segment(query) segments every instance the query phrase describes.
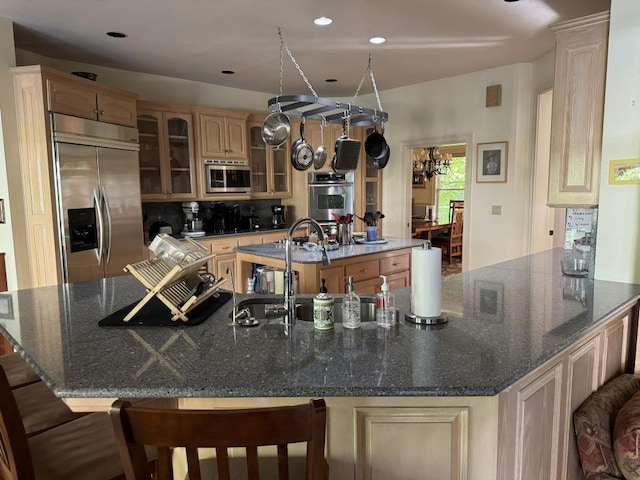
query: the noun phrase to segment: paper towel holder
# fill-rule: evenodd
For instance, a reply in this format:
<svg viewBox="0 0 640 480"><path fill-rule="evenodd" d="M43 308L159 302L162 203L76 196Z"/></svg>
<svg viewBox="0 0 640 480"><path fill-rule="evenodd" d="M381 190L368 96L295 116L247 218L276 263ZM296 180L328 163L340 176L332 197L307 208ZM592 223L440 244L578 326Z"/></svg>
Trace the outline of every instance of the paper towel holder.
<svg viewBox="0 0 640 480"><path fill-rule="evenodd" d="M447 316L441 312L441 315L436 317L427 317L419 316L413 313L405 313L405 320L412 323L420 325L438 325L443 324L448 322ZM432 247L431 241L427 240L422 244L422 249L426 249L430 250Z"/></svg>

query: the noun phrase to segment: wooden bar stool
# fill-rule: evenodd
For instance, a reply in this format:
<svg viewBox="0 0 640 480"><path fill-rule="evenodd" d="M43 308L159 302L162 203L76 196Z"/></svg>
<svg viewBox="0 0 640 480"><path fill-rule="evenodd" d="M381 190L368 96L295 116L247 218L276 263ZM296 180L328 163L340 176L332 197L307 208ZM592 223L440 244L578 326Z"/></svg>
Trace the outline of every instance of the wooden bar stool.
<svg viewBox="0 0 640 480"><path fill-rule="evenodd" d="M40 381L39 377L27 363L20 357L18 353L10 353L12 354L0 355L0 366L4 371L8 379L8 382L11 388L19 388L26 385Z"/></svg>
<svg viewBox="0 0 640 480"><path fill-rule="evenodd" d="M112 406L110 414L119 444L127 480L149 480L151 473L143 446L153 445L158 447L157 480L173 479L173 447L185 447L190 480L201 480L201 464L198 454L198 448L216 448L217 479L230 480L230 466L228 448L246 447L246 479L259 480L258 446L277 445L277 467L279 480L289 480L289 459L287 445L293 443L306 442L306 463L304 480L325 480L328 470L324 456L326 417L326 405L323 399L313 399L308 403L291 406L246 409L188 410L133 407L129 402L118 400Z"/></svg>
<svg viewBox="0 0 640 480"><path fill-rule="evenodd" d="M14 393L19 390L12 390L4 370L0 367L0 477L6 480L33 480L37 479L56 480L107 480L124 478L117 445L108 415L103 413L96 413L83 416L28 438Z"/></svg>

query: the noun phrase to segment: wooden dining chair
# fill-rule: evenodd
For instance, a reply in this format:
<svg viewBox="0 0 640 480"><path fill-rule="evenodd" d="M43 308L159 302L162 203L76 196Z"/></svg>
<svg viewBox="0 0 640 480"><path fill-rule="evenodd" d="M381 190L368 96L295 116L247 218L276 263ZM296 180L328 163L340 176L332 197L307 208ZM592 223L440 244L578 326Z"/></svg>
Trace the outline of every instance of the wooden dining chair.
<svg viewBox="0 0 640 480"><path fill-rule="evenodd" d="M438 247L442 249L443 259L447 259L450 265L453 257L462 257L463 241L463 222L464 208L457 207L452 210L452 220L450 228L446 235L434 237L431 240L433 246Z"/></svg>
<svg viewBox="0 0 640 480"><path fill-rule="evenodd" d="M193 410L165 409L134 407L128 402L119 400L113 404L110 413L118 441L127 480L148 480L150 473L143 446L154 445L158 448L157 480L173 479L173 447L185 447L189 480L202 480L202 467L197 448L216 448L217 479L224 480L231 478L228 448L246 447L246 473L249 480L260 479L259 470L258 447L272 445L277 446L278 480L289 480L289 465L288 444L306 442L306 453L305 480L325 480L327 469L324 454L326 418L326 405L323 399L313 399L304 405L246 409Z"/></svg>
<svg viewBox="0 0 640 480"><path fill-rule="evenodd" d="M4 370L0 366L0 477L4 480L101 480L124 479L124 476L117 445L108 415L104 413L97 413L85 415L28 437L15 394L25 387L12 390ZM30 386L38 384L33 382Z"/></svg>

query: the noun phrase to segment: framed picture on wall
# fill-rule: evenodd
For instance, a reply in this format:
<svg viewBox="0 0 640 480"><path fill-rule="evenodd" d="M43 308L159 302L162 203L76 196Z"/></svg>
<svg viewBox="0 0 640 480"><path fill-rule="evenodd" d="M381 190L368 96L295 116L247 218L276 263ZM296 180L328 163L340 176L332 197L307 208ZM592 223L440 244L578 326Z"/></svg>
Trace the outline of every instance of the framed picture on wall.
<svg viewBox="0 0 640 480"><path fill-rule="evenodd" d="M507 181L508 153L508 142L504 141L503 142L481 143L477 145L477 168L476 183L503 183Z"/></svg>

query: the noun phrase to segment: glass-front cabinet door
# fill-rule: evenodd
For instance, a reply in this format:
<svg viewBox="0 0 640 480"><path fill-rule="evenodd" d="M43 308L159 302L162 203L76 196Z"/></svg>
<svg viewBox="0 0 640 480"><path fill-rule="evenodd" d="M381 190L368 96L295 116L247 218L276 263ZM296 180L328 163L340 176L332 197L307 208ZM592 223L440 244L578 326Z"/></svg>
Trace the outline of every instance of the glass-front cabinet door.
<svg viewBox="0 0 640 480"><path fill-rule="evenodd" d="M362 197L361 199L363 211L358 215L362 215L366 212L371 212L382 211L382 170L374 168L375 160L366 154L363 147L362 149L364 160L361 172L361 177ZM368 135L373 131L373 127L367 127L364 131L364 137L362 141L363 146Z"/></svg>
<svg viewBox="0 0 640 480"><path fill-rule="evenodd" d="M140 144L139 160L141 191L142 200L163 200L170 199L179 200L196 198L195 169L195 162L193 144L192 115L188 113L171 112L148 108L154 104L145 104L146 108L138 108L137 124L139 132Z"/></svg>
<svg viewBox="0 0 640 480"><path fill-rule="evenodd" d="M277 148L268 147L261 138L263 121L249 121L248 125L249 131L250 146L251 192L252 198L270 198L275 197L282 198L291 196L291 171L288 142Z"/></svg>
<svg viewBox="0 0 640 480"><path fill-rule="evenodd" d="M191 129L191 115L186 115L171 113L165 113L164 117L167 130L167 142L169 182L169 194L173 197L179 196L181 198L195 198L195 171Z"/></svg>
<svg viewBox="0 0 640 480"><path fill-rule="evenodd" d="M161 113L157 112L149 112L137 116L137 125L139 132L140 149L139 154L140 181L141 187L141 195L147 198L164 199L160 156L161 144L160 132L161 122Z"/></svg>

